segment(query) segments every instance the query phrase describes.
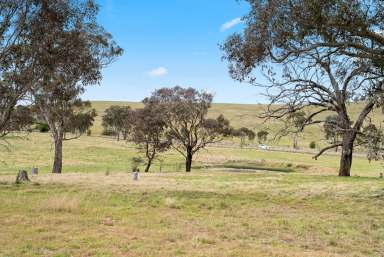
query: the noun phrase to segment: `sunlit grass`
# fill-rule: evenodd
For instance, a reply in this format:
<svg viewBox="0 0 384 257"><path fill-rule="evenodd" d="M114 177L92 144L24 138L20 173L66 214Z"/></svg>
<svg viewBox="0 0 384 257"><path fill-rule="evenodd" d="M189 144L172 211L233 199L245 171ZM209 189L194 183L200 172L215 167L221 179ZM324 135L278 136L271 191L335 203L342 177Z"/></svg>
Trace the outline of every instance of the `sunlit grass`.
<svg viewBox="0 0 384 257"><path fill-rule="evenodd" d="M384 180L372 178L340 178L333 176L307 175L299 173L278 173L260 172L255 174L222 172L209 172L201 170L188 175L184 173L142 174L140 181L134 182L128 173L116 173L106 176L101 173L73 173L58 175L47 174L34 177L32 183L24 185L13 185L13 176L0 176L0 228L0 245L13 245L0 248L0 256L195 256L236 256L240 257L267 256L380 256L384 250L383 210Z"/></svg>

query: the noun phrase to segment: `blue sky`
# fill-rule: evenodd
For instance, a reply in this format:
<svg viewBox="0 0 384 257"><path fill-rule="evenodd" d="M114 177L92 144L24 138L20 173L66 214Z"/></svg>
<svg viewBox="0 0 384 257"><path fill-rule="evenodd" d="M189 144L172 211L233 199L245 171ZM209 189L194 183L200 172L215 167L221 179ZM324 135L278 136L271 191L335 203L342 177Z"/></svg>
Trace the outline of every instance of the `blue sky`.
<svg viewBox="0 0 384 257"><path fill-rule="evenodd" d="M246 84L241 84L232 80L228 73L227 64L221 60L222 53L219 48L218 44L223 42L228 35L243 28L238 18L247 13L249 6L245 3L240 3L235 0L145 0L138 1L129 0L97 0L101 6L99 17L99 21L114 37L120 46L124 48L124 55L109 67L104 70L104 78L100 86L89 87L83 98L93 100L109 100L140 101L157 88L175 86L189 86L204 90L208 90L215 94L215 102L238 103L257 103L262 101L256 88Z"/></svg>

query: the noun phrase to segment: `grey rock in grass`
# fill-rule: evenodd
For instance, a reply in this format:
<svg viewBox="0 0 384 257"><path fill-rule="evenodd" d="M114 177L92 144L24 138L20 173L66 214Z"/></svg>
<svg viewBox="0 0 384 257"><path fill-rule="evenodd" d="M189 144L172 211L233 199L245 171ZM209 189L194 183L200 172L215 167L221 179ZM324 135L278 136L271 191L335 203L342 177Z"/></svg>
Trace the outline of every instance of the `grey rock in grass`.
<svg viewBox="0 0 384 257"><path fill-rule="evenodd" d="M32 175L38 175L38 168L34 167L34 169L33 167L31 171Z"/></svg>

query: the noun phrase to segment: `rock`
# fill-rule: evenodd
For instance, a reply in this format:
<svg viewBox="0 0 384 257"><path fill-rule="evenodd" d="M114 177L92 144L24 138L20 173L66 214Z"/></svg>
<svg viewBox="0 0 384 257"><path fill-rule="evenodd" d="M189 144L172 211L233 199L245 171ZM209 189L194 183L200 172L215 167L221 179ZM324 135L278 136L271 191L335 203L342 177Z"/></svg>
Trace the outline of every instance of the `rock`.
<svg viewBox="0 0 384 257"><path fill-rule="evenodd" d="M139 179L139 175L140 173L136 171L132 173L133 179L134 181L138 181Z"/></svg>
<svg viewBox="0 0 384 257"><path fill-rule="evenodd" d="M31 170L32 175L38 175L38 168L32 168L32 172Z"/></svg>

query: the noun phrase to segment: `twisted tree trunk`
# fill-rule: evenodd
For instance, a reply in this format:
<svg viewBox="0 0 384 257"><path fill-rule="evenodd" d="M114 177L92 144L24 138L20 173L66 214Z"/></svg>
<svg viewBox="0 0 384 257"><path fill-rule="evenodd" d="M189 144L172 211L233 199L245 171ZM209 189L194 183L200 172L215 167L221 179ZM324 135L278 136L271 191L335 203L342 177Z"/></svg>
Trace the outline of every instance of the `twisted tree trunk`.
<svg viewBox="0 0 384 257"><path fill-rule="evenodd" d="M356 133L354 132L347 132L343 137L343 142L341 156L339 172L339 176L347 176L349 177L351 173L351 169L353 156L353 150L354 142L356 137Z"/></svg>

